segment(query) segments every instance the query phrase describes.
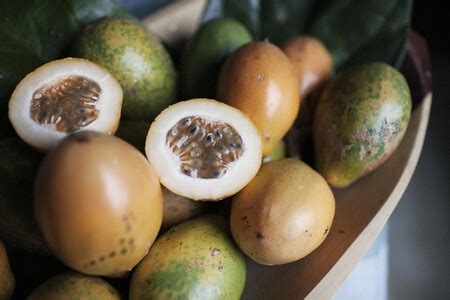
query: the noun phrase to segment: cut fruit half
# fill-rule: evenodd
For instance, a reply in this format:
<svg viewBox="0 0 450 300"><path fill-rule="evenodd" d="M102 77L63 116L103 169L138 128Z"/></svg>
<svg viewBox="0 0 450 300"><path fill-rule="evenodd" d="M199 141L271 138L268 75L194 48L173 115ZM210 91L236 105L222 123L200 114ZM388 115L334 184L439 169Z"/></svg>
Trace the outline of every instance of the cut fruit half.
<svg viewBox="0 0 450 300"><path fill-rule="evenodd" d="M254 124L244 113L223 103L209 99L193 99L172 105L159 114L151 126L146 141L146 156L157 173L161 183L168 189L176 194L196 200L220 200L236 193L244 187L256 174L261 164L262 154L261 138Z"/></svg>
<svg viewBox="0 0 450 300"><path fill-rule="evenodd" d="M91 130L114 134L118 127L121 112L123 92L119 83L106 69L88 60L76 58L66 58L45 64L26 76L16 87L9 102L9 118L18 135L26 142L38 150L45 151L53 147L68 134L82 130Z"/></svg>

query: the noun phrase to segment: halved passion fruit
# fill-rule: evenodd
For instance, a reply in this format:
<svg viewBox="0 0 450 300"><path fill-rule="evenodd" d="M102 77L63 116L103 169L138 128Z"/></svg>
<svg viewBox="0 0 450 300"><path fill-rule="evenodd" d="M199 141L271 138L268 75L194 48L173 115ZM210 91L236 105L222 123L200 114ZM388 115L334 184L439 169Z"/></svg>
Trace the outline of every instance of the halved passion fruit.
<svg viewBox="0 0 450 300"><path fill-rule="evenodd" d="M255 176L261 164L262 150L261 138L254 124L244 113L232 107L217 101L208 99L194 99L177 103L164 110L151 125L146 142L146 155L163 185L176 194L196 200L219 200L237 193Z"/></svg>
<svg viewBox="0 0 450 300"><path fill-rule="evenodd" d="M76 58L66 58L45 64L26 76L18 85L14 91L9 102L9 117L18 135L26 142L35 148L45 151L53 147L68 134L81 130L91 130L114 134L118 127L121 112L123 92L119 83L106 69L90 61Z"/></svg>

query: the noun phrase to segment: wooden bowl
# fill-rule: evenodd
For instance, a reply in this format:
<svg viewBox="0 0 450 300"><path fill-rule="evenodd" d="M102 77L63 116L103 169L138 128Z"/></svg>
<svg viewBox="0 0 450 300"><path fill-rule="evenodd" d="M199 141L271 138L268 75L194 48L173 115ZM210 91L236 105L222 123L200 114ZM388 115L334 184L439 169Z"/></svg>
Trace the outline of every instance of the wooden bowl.
<svg viewBox="0 0 450 300"><path fill-rule="evenodd" d="M359 180L347 188L334 191L336 199L336 215L329 235L323 244L309 256L296 262L279 266L261 266L248 259L248 274L246 287L243 298L248 299L289 299L298 298L321 299L331 298L371 245L381 230L401 198L411 178L418 161L422 148L429 118L432 96L430 91L415 104L408 128L403 140L397 150L385 163L372 173ZM185 40L195 32L199 25L203 9L206 4L206 0L192 0L176 2L145 18L144 23L147 28L159 35L166 44L173 45Z"/></svg>

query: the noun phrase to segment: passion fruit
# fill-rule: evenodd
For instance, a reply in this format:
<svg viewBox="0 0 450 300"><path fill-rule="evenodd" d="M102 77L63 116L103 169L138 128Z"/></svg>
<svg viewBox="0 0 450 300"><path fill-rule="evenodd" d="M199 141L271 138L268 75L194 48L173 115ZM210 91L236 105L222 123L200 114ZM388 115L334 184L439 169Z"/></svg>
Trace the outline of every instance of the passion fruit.
<svg viewBox="0 0 450 300"><path fill-rule="evenodd" d="M175 194L170 191L164 187L162 187L163 203L163 218L162 223L161 230L164 231L178 224L198 216L203 213L206 209L206 202L197 201L181 196Z"/></svg>
<svg viewBox="0 0 450 300"><path fill-rule="evenodd" d="M232 52L244 44L252 41L252 37L244 25L236 20L229 18L216 18L202 25L192 38L188 42L184 50L181 58L180 71L180 88L181 94L184 99L188 99L196 97L214 97L216 93L217 78L222 64Z"/></svg>
<svg viewBox="0 0 450 300"><path fill-rule="evenodd" d="M38 172L34 192L34 209L38 224L51 250L60 260L73 269L83 273L94 275L113 275L129 271L143 258L156 237L161 225L162 217L162 198L160 185L154 172L143 155L130 145L117 137L90 131L82 131L71 135L62 141L59 146L46 157Z"/></svg>
<svg viewBox="0 0 450 300"><path fill-rule="evenodd" d="M317 248L324 240L328 234L334 217L335 209L335 202L333 194L326 182L317 172L301 161L294 159L284 159L264 164L256 176L243 190L233 197L230 222L232 235L237 244L244 253L256 262L267 265L275 265L288 263L303 258Z"/></svg>
<svg viewBox="0 0 450 300"><path fill-rule="evenodd" d="M240 299L245 285L246 275L245 257L234 244L229 232L227 221L223 217L216 215L207 215L188 221L176 226L157 239L148 254L134 270L130 284L130 300L145 299Z"/></svg>
<svg viewBox="0 0 450 300"><path fill-rule="evenodd" d="M103 300L120 300L121 298L117 290L103 279L93 276L89 276L73 272L68 272L59 274L49 279L38 287L28 296L27 300L69 299L80 299Z"/></svg>
<svg viewBox="0 0 450 300"><path fill-rule="evenodd" d="M122 89L117 80L104 68L87 60L75 58L66 58L44 64L28 75L17 85L9 101L9 118L18 135L26 142L38 150L45 151L53 147L68 134L82 130L91 130L114 134L118 127L121 114L122 100Z"/></svg>
<svg viewBox="0 0 450 300"><path fill-rule="evenodd" d="M300 96L298 79L292 64L286 55L276 46L265 41L248 43L238 49L227 59L220 72L218 83L218 99L240 110L249 116L259 130L263 140L263 155L267 156L271 154L278 143L287 132L294 122L300 108Z"/></svg>
<svg viewBox="0 0 450 300"><path fill-rule="evenodd" d="M321 41L314 37L310 36L295 36L287 41L283 46L282 49L293 64L300 83L300 92L302 99L304 99L323 85L333 73L333 60L331 54Z"/></svg>
<svg viewBox="0 0 450 300"><path fill-rule="evenodd" d="M146 29L138 22L128 19L113 17L105 17L88 24L74 44L74 55L85 58L100 64L110 71L119 81L124 91L123 117L130 120L150 121L167 106L175 101L176 85L176 73L170 56L156 35Z"/></svg>
<svg viewBox="0 0 450 300"><path fill-rule="evenodd" d="M146 151L147 157L158 175L161 183L173 193L195 200L219 200L234 194L244 187L256 174L261 164L261 139L257 129L250 119L240 111L232 107L217 101L209 99L194 99L177 103L164 110L153 122L148 133L146 143Z"/></svg>
<svg viewBox="0 0 450 300"><path fill-rule="evenodd" d="M317 170L322 174L329 184L335 187L346 187L361 177L371 172L384 162L394 151L400 143L406 131L409 122L412 106L411 95L407 82L401 73L394 68L384 63L369 63L351 67L338 74L334 80L327 85L318 102L313 125L313 135Z"/></svg>
<svg viewBox="0 0 450 300"><path fill-rule="evenodd" d="M3 244L0 239L0 299L4 300L10 299L13 293L15 286L15 279L13 274L10 268L7 253Z"/></svg>

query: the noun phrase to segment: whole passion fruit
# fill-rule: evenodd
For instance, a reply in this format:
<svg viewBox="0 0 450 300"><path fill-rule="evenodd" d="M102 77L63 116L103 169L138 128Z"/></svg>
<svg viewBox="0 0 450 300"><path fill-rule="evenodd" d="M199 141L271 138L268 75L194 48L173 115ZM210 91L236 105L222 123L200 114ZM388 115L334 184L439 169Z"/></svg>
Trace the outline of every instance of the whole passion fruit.
<svg viewBox="0 0 450 300"><path fill-rule="evenodd" d="M219 200L234 194L244 187L256 174L261 164L261 139L257 129L250 119L243 113L237 109L217 101L209 99L193 99L184 102L180 102L164 110L153 122L148 133L146 143L146 155L158 175L161 183L174 193L195 200Z"/></svg>
<svg viewBox="0 0 450 300"><path fill-rule="evenodd" d="M240 249L248 256L256 262L267 265L285 264L302 258L312 252L324 241L330 230L335 211L335 202L333 194L326 182L321 176L306 164L296 159L280 159L263 165L257 175L243 190L233 197L230 222L232 235Z"/></svg>
<svg viewBox="0 0 450 300"><path fill-rule="evenodd" d="M240 299L245 285L246 275L245 257L235 245L229 233L228 222L222 217L218 215L207 215L185 222L174 227L163 235L159 237L146 256L134 270L130 283L130 300L151 299Z"/></svg>
<svg viewBox="0 0 450 300"><path fill-rule="evenodd" d="M34 209L38 224L50 248L59 259L73 269L83 273L95 275L114 275L129 271L143 258L156 237L162 223L162 197L160 185L154 172L143 155L133 147L117 137L89 131L83 131L71 135L61 142L59 146L46 157L37 175L34 192Z"/></svg>
<svg viewBox="0 0 450 300"><path fill-rule="evenodd" d="M220 72L218 83L218 99L240 110L249 116L260 132L263 140L263 156L272 154L278 143L288 131L296 119L300 105L299 82L293 66L288 57L276 46L266 41L248 43L238 49L227 59Z"/></svg>
<svg viewBox="0 0 450 300"><path fill-rule="evenodd" d="M394 68L384 63L368 63L349 68L338 74L334 80L327 85L318 102L313 125L313 137L315 150L316 168L329 184L335 187L345 187L377 168L392 154L400 143L406 131L409 122L412 106L410 90L404 76Z"/></svg>
<svg viewBox="0 0 450 300"><path fill-rule="evenodd" d="M124 91L123 117L130 120L136 120L150 121L160 112L175 100L176 86L176 73L170 56L157 36L147 30L140 24L132 20L114 17L105 17L88 24L74 44L74 55L85 58L100 64L109 70L119 81Z"/></svg>
<svg viewBox="0 0 450 300"><path fill-rule="evenodd" d="M47 63L26 76L16 87L9 101L9 118L18 135L27 143L41 151L45 151L53 147L68 134L82 130L91 130L114 134L118 127L121 114L123 93L120 84L106 69L88 60L76 58L66 58Z"/></svg>

